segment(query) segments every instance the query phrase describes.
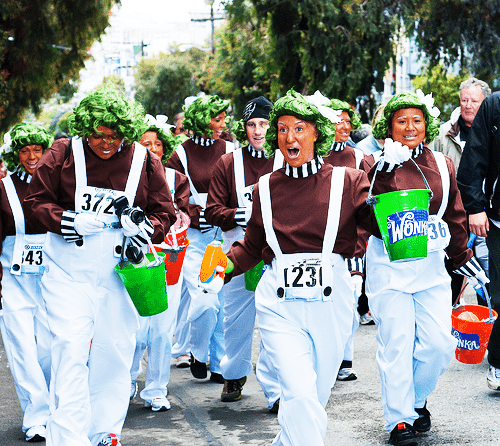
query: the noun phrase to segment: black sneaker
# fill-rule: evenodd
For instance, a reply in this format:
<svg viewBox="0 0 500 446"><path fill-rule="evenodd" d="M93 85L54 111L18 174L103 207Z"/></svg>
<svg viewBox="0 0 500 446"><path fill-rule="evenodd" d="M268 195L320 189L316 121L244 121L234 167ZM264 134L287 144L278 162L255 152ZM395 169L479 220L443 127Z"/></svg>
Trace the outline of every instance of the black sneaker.
<svg viewBox="0 0 500 446"><path fill-rule="evenodd" d="M245 376L241 378L236 380L224 380L224 387L221 396L221 402L232 402L240 400L243 386L246 383L247 377Z"/></svg>
<svg viewBox="0 0 500 446"><path fill-rule="evenodd" d="M395 446L417 446L416 435L415 431L412 426L405 422L402 422L397 424L390 434L389 443Z"/></svg>
<svg viewBox="0 0 500 446"><path fill-rule="evenodd" d="M269 413L273 414L277 414L279 410L279 405L280 399L276 400L272 407L269 409Z"/></svg>
<svg viewBox="0 0 500 446"><path fill-rule="evenodd" d="M196 360L192 354L191 353L190 362L190 370L193 376L194 377L198 379L203 379L207 377L207 368L206 363L203 363Z"/></svg>
<svg viewBox="0 0 500 446"><path fill-rule="evenodd" d="M212 372L211 371L210 380L211 381L212 381L219 384L224 384L224 379L222 375L218 373Z"/></svg>
<svg viewBox="0 0 500 446"><path fill-rule="evenodd" d="M413 427L417 432L422 433L429 431L431 427L430 413L427 409L425 404L423 408L415 408L415 410L419 416L419 418L414 421Z"/></svg>

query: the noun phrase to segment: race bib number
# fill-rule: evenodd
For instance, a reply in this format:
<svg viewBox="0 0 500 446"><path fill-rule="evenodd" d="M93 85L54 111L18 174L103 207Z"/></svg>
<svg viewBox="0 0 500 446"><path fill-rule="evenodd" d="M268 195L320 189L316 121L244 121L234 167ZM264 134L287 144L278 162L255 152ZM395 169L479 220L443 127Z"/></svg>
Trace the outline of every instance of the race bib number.
<svg viewBox="0 0 500 446"><path fill-rule="evenodd" d="M45 268L43 264L43 244L25 244L24 247L22 256L21 273L24 274L41 274L44 272Z"/></svg>
<svg viewBox="0 0 500 446"><path fill-rule="evenodd" d="M435 215L431 215L429 218L428 227L428 252L435 251L441 249L445 249L448 245L451 237L447 223L442 220Z"/></svg>
<svg viewBox="0 0 500 446"><path fill-rule="evenodd" d="M99 220L108 223L110 223L117 220L113 204L113 200L124 195L124 193L109 189L104 189L90 186L80 187L77 192L76 201L76 212L94 213L98 215Z"/></svg>
<svg viewBox="0 0 500 446"><path fill-rule="evenodd" d="M246 187L242 190L238 191L238 196L239 194L240 198L239 202L243 204L243 207L252 207L253 199L252 200L253 193L253 189L254 185L251 185Z"/></svg>
<svg viewBox="0 0 500 446"><path fill-rule="evenodd" d="M302 289L321 287L323 282L322 273L322 264L320 259L308 259L289 266L285 267L283 271L285 288Z"/></svg>

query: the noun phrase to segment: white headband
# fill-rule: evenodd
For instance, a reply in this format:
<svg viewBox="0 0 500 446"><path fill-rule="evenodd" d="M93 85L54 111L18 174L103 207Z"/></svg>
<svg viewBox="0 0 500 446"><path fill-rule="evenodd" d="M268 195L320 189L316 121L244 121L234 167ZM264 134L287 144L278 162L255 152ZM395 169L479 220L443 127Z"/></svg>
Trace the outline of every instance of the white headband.
<svg viewBox="0 0 500 446"><path fill-rule="evenodd" d="M340 118L341 110L334 110L323 105L331 101L326 97L318 90L311 96L306 96L306 101L318 108L319 112L325 117L335 124L339 123L341 120Z"/></svg>

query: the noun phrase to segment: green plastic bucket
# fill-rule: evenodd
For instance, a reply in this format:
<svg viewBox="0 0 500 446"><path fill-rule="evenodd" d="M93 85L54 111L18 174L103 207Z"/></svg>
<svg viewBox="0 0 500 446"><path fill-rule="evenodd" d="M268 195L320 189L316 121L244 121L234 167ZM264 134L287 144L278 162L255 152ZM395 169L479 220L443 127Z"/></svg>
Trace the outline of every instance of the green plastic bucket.
<svg viewBox="0 0 500 446"><path fill-rule="evenodd" d="M391 261L396 262L415 260L427 257L427 230L429 203L431 194L428 189L418 190L395 191L375 196L377 201L374 207L375 216L387 251Z"/></svg>
<svg viewBox="0 0 500 446"><path fill-rule="evenodd" d="M385 247L389 256L390 261L395 262L411 261L427 257L427 244L428 238L427 227L429 216L429 206L432 195L432 191L429 186L426 179L418 165L411 159L421 175L427 189L406 190L389 192L373 196L372 192L378 168L376 168L370 187L367 202L373 207L377 223L380 230Z"/></svg>
<svg viewBox="0 0 500 446"><path fill-rule="evenodd" d="M136 267L131 263L121 268L119 263L114 268L126 289L140 316L151 316L165 311L168 307L168 303L166 289L165 253L159 252L154 254L150 253L145 254L147 258L150 262L155 261L155 254L160 257L162 261L159 265L148 269L147 265Z"/></svg>
<svg viewBox="0 0 500 446"><path fill-rule="evenodd" d="M262 261L255 266L249 270L244 273L245 284L245 288L250 291L255 291L262 275L262 271L264 266L264 262Z"/></svg>

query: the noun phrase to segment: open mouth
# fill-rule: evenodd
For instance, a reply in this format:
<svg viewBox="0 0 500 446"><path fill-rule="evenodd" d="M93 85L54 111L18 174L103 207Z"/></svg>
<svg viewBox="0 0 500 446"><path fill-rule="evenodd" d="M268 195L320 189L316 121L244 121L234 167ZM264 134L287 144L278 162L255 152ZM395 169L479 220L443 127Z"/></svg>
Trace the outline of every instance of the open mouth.
<svg viewBox="0 0 500 446"><path fill-rule="evenodd" d="M299 156L300 150L296 148L288 148L287 151L289 158L294 159L298 157Z"/></svg>

